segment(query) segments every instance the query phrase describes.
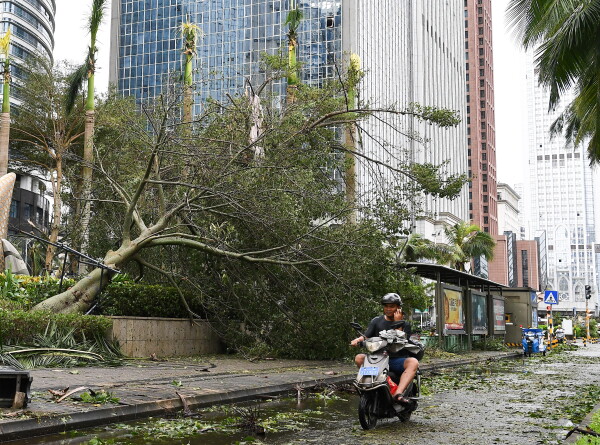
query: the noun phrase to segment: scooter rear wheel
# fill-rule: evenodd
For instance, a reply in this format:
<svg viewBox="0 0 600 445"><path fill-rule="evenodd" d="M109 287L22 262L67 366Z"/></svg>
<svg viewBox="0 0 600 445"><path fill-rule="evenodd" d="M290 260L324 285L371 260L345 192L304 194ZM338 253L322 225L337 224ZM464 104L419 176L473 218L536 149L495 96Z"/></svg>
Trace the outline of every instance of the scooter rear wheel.
<svg viewBox="0 0 600 445"><path fill-rule="evenodd" d="M378 419L373 411L374 407L374 399L373 395L367 394L361 394L358 409L358 415L361 426L364 430L372 429L376 426Z"/></svg>

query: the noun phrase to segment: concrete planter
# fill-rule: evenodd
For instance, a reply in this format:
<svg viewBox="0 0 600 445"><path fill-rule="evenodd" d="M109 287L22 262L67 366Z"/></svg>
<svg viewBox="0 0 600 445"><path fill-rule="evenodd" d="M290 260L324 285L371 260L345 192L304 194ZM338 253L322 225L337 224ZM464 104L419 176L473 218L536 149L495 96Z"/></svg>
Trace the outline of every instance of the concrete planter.
<svg viewBox="0 0 600 445"><path fill-rule="evenodd" d="M144 317L116 317L111 317L113 324L111 337L119 342L122 352L129 357L148 357L154 353L157 357L185 356L217 353L221 352L221 344L218 336L211 327L209 321L199 321L195 324L191 323L189 319L179 319Z"/></svg>

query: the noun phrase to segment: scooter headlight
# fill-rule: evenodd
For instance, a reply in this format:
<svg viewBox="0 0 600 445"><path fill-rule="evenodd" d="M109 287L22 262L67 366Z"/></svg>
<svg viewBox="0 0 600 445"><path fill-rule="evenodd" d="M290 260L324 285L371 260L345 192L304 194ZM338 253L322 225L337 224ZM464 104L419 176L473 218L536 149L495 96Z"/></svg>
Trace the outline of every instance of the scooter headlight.
<svg viewBox="0 0 600 445"><path fill-rule="evenodd" d="M369 339L365 342L365 346L367 350L367 351L372 353L377 351L386 346L387 345L387 341L381 338L377 337L372 337L374 338Z"/></svg>

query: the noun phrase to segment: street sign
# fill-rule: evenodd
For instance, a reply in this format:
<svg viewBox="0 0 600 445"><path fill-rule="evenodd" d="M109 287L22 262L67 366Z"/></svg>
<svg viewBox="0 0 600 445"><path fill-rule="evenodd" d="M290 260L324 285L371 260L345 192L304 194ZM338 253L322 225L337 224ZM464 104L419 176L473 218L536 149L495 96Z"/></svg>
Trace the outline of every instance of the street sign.
<svg viewBox="0 0 600 445"><path fill-rule="evenodd" d="M546 290L544 294L544 303L552 305L553 304L558 304L558 291L556 290Z"/></svg>

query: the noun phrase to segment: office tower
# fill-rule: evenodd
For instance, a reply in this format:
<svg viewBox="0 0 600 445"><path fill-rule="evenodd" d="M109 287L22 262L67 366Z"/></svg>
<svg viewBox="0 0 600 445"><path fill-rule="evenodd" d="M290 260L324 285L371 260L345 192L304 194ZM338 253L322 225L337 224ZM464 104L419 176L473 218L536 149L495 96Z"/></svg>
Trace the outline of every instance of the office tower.
<svg viewBox="0 0 600 445"><path fill-rule="evenodd" d="M338 75L338 69L345 69L350 53L359 55L366 76L359 94L360 100L375 107L393 105L404 107L413 102L458 110L464 119L466 106L462 5L456 2L442 3L436 0L383 0L375 3L355 0L297 1L303 17L298 30L298 59L302 64L301 81L315 86ZM280 50L287 51L287 28L284 24L292 2L287 0L185 0L157 1L113 0L110 79L122 94L135 96L138 101L151 99L159 93L168 73L180 70L182 58L177 30L183 20L190 20L199 26L203 35L199 41L195 80L194 112L199 113L205 98L223 99L226 93L236 96L243 93L246 79L257 85L266 77L260 63L262 53L276 54ZM466 144L466 122L457 127L443 130L405 118L387 116L384 122L373 119L365 123L361 151L375 159L395 165L408 161L439 163L447 161L446 171L451 174L467 173ZM467 186L456 200L428 199L424 203L428 215L427 222L412 221L422 233L431 236L435 222L443 219L453 222L468 219ZM365 206L374 199L373 194L389 187L392 175L383 168L357 162L358 200ZM270 92L280 101L285 96L285 79L274 83ZM410 140L400 133L411 134L417 131L424 137L421 143Z"/></svg>
<svg viewBox="0 0 600 445"><path fill-rule="evenodd" d="M469 211L471 221L492 235L498 234L497 185L495 131L492 31L492 11L491 0L464 0L464 48L466 67L467 115L469 170L471 178L469 189Z"/></svg>
<svg viewBox="0 0 600 445"><path fill-rule="evenodd" d="M572 94L565 94L562 103L552 112L548 111L548 91L538 85L532 54L528 57L527 80L528 102L528 118L529 184L526 190L529 196L527 212L532 233L545 232L547 248L548 285L559 293L559 305L555 309L571 313L574 307L578 312L585 309L585 285L592 285L593 291L590 308L595 309L597 302L597 285L598 265L594 252L598 220L594 207L594 195L599 184L595 184L584 145L577 146L567 145L561 134L551 138L549 127L572 98Z"/></svg>
<svg viewBox="0 0 600 445"><path fill-rule="evenodd" d="M511 187L507 184L503 183L498 183L497 187L498 219L498 227L500 232L503 233L507 231L510 231L516 234L520 234L521 228L519 221L519 209L520 195Z"/></svg>
<svg viewBox="0 0 600 445"><path fill-rule="evenodd" d="M11 88L11 104L19 105L19 82L23 80L25 74L23 68L28 57L35 56L41 56L53 60L54 37L56 5L54 0L13 0L11 1L0 1L2 14L0 16L0 31L3 35L10 27L11 35L10 56L12 60L11 69L12 83Z"/></svg>

